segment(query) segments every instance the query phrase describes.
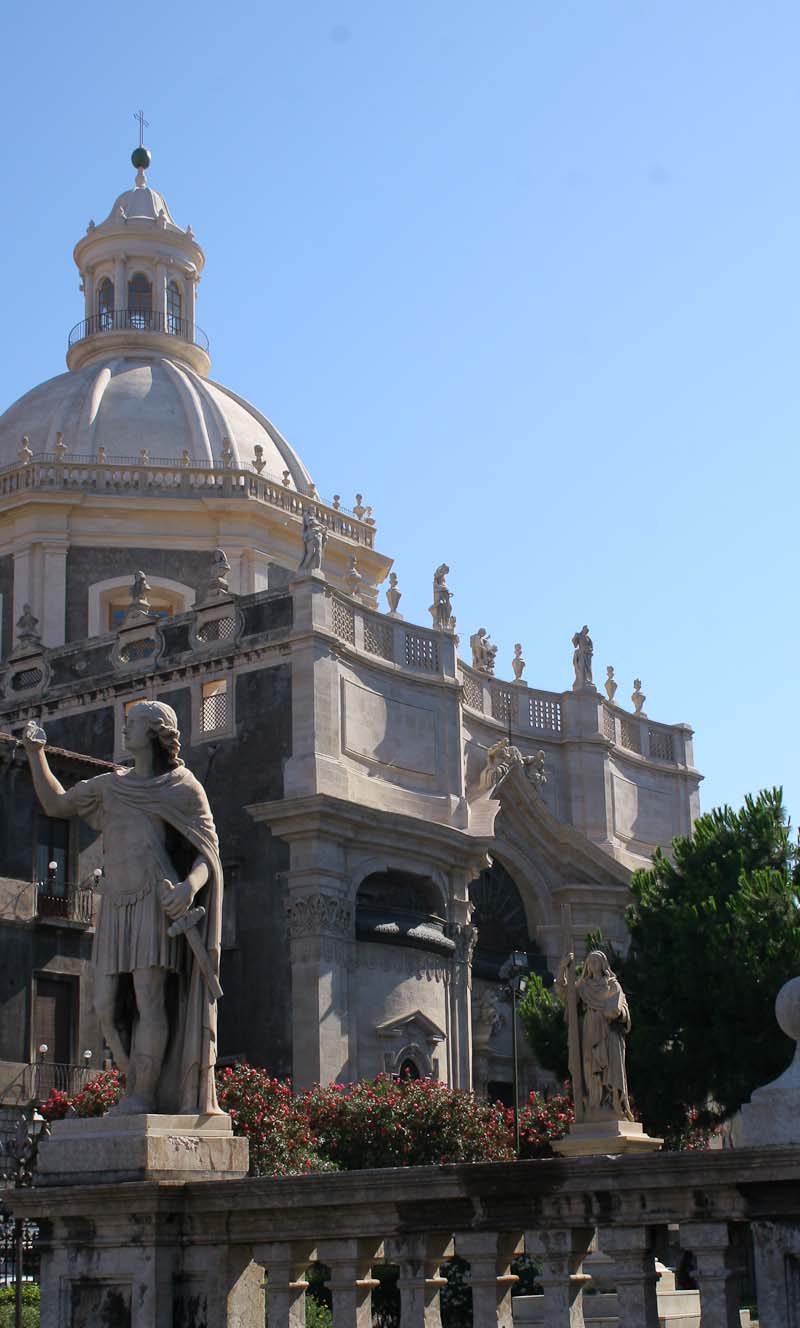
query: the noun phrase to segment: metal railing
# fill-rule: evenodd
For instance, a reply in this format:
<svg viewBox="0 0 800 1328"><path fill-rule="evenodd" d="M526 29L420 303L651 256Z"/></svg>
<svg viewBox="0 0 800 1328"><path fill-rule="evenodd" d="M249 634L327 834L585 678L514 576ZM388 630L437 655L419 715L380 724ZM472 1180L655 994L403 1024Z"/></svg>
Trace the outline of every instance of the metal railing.
<svg viewBox="0 0 800 1328"><path fill-rule="evenodd" d="M189 342L208 352L209 340L205 332L190 320L156 310L120 309L105 311L83 320L74 326L69 333L68 347L89 337L109 332L122 331L133 331L154 332L176 337Z"/></svg>
<svg viewBox="0 0 800 1328"><path fill-rule="evenodd" d="M54 891L48 882L37 882L36 915L38 919L57 919L89 925L93 922L93 893L91 889L67 887L63 893Z"/></svg>
<svg viewBox="0 0 800 1328"><path fill-rule="evenodd" d="M95 1066L85 1063L80 1065L60 1062L39 1061L26 1066L27 1078L26 1086L29 1099L33 1101L42 1102L48 1098L53 1090L65 1093L71 1097L80 1092L92 1079L96 1079L101 1071Z"/></svg>

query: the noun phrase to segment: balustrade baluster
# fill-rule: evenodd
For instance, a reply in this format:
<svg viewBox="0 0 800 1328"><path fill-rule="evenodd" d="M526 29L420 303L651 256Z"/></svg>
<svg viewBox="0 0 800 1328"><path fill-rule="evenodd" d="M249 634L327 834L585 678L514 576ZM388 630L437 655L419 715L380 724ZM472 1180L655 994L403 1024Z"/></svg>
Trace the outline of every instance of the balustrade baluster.
<svg viewBox="0 0 800 1328"><path fill-rule="evenodd" d="M473 1324L486 1328L493 1324L500 1328L513 1328L512 1301L512 1289L520 1279L510 1269L512 1257L522 1252L522 1235L515 1233L496 1233L487 1231L457 1234L455 1239L456 1253L470 1264L469 1284L472 1288L473 1306Z"/></svg>
<svg viewBox="0 0 800 1328"><path fill-rule="evenodd" d="M400 1328L441 1328L440 1291L447 1284L446 1279L437 1275L441 1262L452 1254L453 1243L449 1235L428 1233L420 1236L399 1237L386 1241L386 1257L390 1262L398 1264L400 1269L399 1284L401 1307Z"/></svg>
<svg viewBox="0 0 800 1328"><path fill-rule="evenodd" d="M594 1234L593 1228L535 1229L525 1233L525 1251L542 1263L540 1279L544 1293L544 1328L584 1328L583 1287L591 1279L581 1273L581 1264L591 1245Z"/></svg>
<svg viewBox="0 0 800 1328"><path fill-rule="evenodd" d="M643 1227L622 1227L602 1228L599 1233L600 1250L614 1260L615 1270L613 1278L617 1293L619 1328L659 1328L656 1287L657 1277L649 1230Z"/></svg>
<svg viewBox="0 0 800 1328"><path fill-rule="evenodd" d="M694 1254L696 1265L696 1279L700 1295L701 1319L702 1328L740 1328L740 1303L737 1274L727 1222L681 1222L680 1227L680 1245Z"/></svg>
<svg viewBox="0 0 800 1328"><path fill-rule="evenodd" d="M372 1290L380 1284L371 1277L371 1266L382 1257L382 1242L365 1240L343 1239L321 1242L318 1246L318 1260L332 1270L327 1283L332 1292L333 1310L333 1328L372 1328Z"/></svg>
<svg viewBox="0 0 800 1328"><path fill-rule="evenodd" d="M253 1253L254 1259L266 1268L267 1279L268 1315L269 1328L305 1328L305 1295L308 1285L304 1277L305 1270L313 1258L313 1250L307 1247L301 1248L296 1245L282 1242L256 1246Z"/></svg>

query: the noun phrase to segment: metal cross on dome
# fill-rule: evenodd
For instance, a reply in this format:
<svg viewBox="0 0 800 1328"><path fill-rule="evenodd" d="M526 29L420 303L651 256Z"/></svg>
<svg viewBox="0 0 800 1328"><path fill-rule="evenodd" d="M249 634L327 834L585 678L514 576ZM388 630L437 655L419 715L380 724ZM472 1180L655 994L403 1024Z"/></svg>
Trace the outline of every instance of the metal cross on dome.
<svg viewBox="0 0 800 1328"><path fill-rule="evenodd" d="M139 122L140 146L144 146L144 128L149 127L149 123L144 117L144 112L140 109L139 111L133 113L133 118Z"/></svg>

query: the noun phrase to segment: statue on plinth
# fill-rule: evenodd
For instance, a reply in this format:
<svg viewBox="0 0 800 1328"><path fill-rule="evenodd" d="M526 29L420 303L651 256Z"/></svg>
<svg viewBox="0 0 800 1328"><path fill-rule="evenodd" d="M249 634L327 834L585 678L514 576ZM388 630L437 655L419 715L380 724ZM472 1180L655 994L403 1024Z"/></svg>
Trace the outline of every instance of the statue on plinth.
<svg viewBox="0 0 800 1328"><path fill-rule="evenodd" d="M226 555L220 547L214 550L208 578L201 597L198 601L204 603L211 600L227 597L230 593L228 577L231 571L231 567Z"/></svg>
<svg viewBox="0 0 800 1328"><path fill-rule="evenodd" d="M567 1156L610 1155L653 1151L661 1147L664 1140L647 1135L634 1117L628 1095L625 1040L632 1024L626 997L605 953L599 950L589 951L578 976L573 952L567 949L572 935L571 905L565 903L562 907L562 925L564 952L554 989L565 1006L570 1077L572 1082L575 1118L566 1135L554 1144L555 1151Z"/></svg>
<svg viewBox="0 0 800 1328"><path fill-rule="evenodd" d="M446 577L450 571L448 564L442 564L436 569L433 579L433 601L429 609L432 619L434 628L445 631L451 631L453 627L451 592L446 583Z"/></svg>
<svg viewBox="0 0 800 1328"><path fill-rule="evenodd" d="M630 1031L631 1023L627 1000L605 954L594 949L586 957L580 977L573 981L578 1017L576 1027L568 1023L570 1038L570 1068L577 1072L573 1077L573 1091L576 1102L580 1093L583 1119L601 1118L609 1115L617 1119L634 1120L628 1096L625 1054L625 1038ZM571 951L562 959L556 983L557 994L568 1004L570 988L569 971L574 968L575 957Z"/></svg>
<svg viewBox="0 0 800 1328"><path fill-rule="evenodd" d="M29 723L23 738L37 795L46 815L61 818L80 816L103 835L104 863L100 909L93 946L94 1002L102 1032L125 1079L125 1095L112 1111L119 1115L162 1113L195 1116L219 1113L214 1080L221 935L222 873L216 831L205 791L180 758L180 736L175 712L166 704L150 700L133 704L126 717L124 741L135 765L81 781L66 791L49 768L45 752L46 734L36 723Z"/></svg>
<svg viewBox="0 0 800 1328"><path fill-rule="evenodd" d="M588 626L584 625L580 630L573 635L572 642L574 648L573 655L573 666L575 674L575 680L573 684L573 690L578 690L593 687L592 665L593 651L593 643L589 634Z"/></svg>
<svg viewBox="0 0 800 1328"><path fill-rule="evenodd" d="M33 649L41 646L41 635L38 630L39 620L33 615L30 604L25 603L20 617L17 621L16 647L19 649L27 647Z"/></svg>
<svg viewBox="0 0 800 1328"><path fill-rule="evenodd" d="M327 531L311 510L306 510L303 515L302 535L303 543L303 554L298 567L298 572L321 571L324 550L327 537Z"/></svg>
<svg viewBox="0 0 800 1328"><path fill-rule="evenodd" d="M128 626L135 625L143 619L152 619L154 615L147 596L151 589L143 571L139 570L134 573L134 579L130 589L130 604L123 625Z"/></svg>
<svg viewBox="0 0 800 1328"><path fill-rule="evenodd" d="M497 652L497 646L492 642L485 628L481 627L470 638L470 645L472 653L472 667L477 671L493 676L495 669L495 660Z"/></svg>

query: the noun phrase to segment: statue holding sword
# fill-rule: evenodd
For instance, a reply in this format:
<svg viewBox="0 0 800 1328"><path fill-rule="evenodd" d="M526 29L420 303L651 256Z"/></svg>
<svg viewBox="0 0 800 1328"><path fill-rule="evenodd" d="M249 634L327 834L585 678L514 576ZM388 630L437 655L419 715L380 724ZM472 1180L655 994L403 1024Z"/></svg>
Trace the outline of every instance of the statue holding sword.
<svg viewBox="0 0 800 1328"><path fill-rule="evenodd" d="M50 770L45 753L46 734L32 721L23 736L37 795L46 814L55 817L80 816L103 834L104 863L101 904L93 946L94 1002L102 1030L126 1082L125 1094L113 1111L119 1114L157 1113L199 1115L219 1112L214 1085L221 921L223 880L216 832L205 791L179 757L180 736L175 712L165 703L147 700L135 703L127 713L124 740L134 765L79 782L66 792Z"/></svg>

